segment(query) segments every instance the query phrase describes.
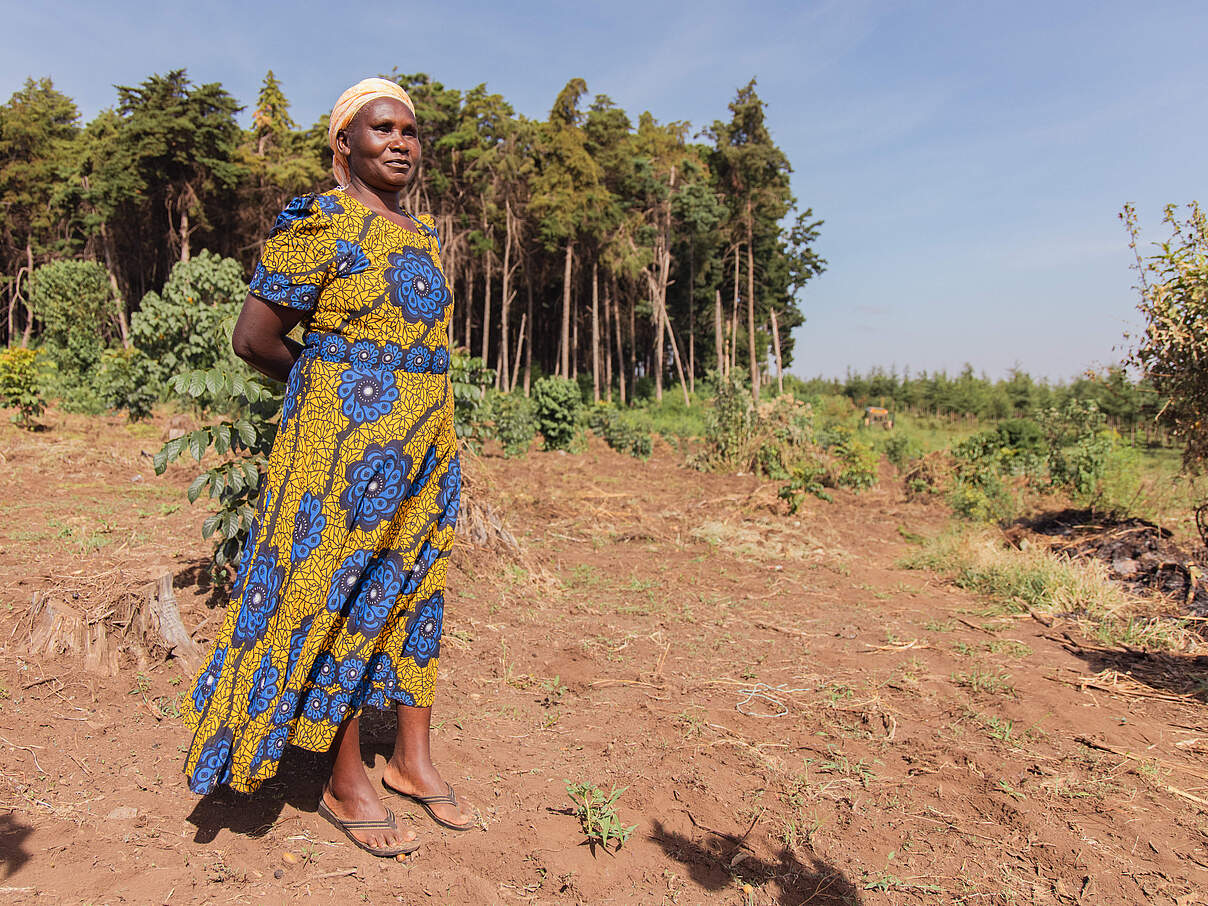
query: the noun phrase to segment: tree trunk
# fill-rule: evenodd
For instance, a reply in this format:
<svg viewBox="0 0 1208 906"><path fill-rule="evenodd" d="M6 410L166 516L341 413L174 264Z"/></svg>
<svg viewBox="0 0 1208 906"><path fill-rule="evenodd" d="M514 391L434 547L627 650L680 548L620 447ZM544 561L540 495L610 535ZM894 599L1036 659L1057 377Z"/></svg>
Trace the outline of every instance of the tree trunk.
<svg viewBox="0 0 1208 906"><path fill-rule="evenodd" d="M180 262L188 262L190 259L190 235L191 231L188 212L188 204L184 203L180 209L179 228L181 245Z"/></svg>
<svg viewBox="0 0 1208 906"><path fill-rule="evenodd" d="M610 404L613 400L612 379L613 375L612 366L612 331L611 326L612 320L610 295L605 294L603 314L604 320L602 335L603 381L605 388L605 398Z"/></svg>
<svg viewBox="0 0 1208 906"><path fill-rule="evenodd" d="M598 259L593 257L592 282L591 336L592 352L592 377L594 402L598 404L600 400L600 360L599 353L600 345L599 322Z"/></svg>
<svg viewBox="0 0 1208 906"><path fill-rule="evenodd" d="M527 320L527 314L523 312L519 327L513 365L510 380L508 387L509 392L516 387L520 365L522 350L525 344L525 331Z"/></svg>
<svg viewBox="0 0 1208 906"><path fill-rule="evenodd" d="M689 273L689 291L688 295L689 309L688 364L688 373L690 390L695 391L695 304L694 290L695 280L695 265L694 254L695 244L694 239L690 244Z"/></svg>
<svg viewBox="0 0 1208 906"><path fill-rule="evenodd" d="M783 394L783 366L777 318L774 307L770 308L771 330L773 339L774 351L776 360L778 393Z"/></svg>
<svg viewBox="0 0 1208 906"><path fill-rule="evenodd" d="M631 402L636 400L636 385L638 365L636 322L636 299L630 297L628 311L630 349L630 393L629 398Z"/></svg>
<svg viewBox="0 0 1208 906"><path fill-rule="evenodd" d="M473 260L472 256L467 254L466 258L467 262L465 272L466 301L465 306L465 324L464 345L467 355L472 355L472 319L474 276Z"/></svg>
<svg viewBox="0 0 1208 906"><path fill-rule="evenodd" d="M665 338L664 337L665 314L657 298L653 298L655 326L654 363L655 397L661 403L663 395L663 379ZM652 297L657 295L657 289L653 284L650 288Z"/></svg>
<svg viewBox="0 0 1208 906"><path fill-rule="evenodd" d="M119 285L115 274L116 270L113 251L106 224L102 222L99 230L106 268L111 286L114 292L118 305L117 311L119 328L124 348L131 348L132 344L129 335L129 328L126 311L126 302Z"/></svg>
<svg viewBox="0 0 1208 906"><path fill-rule="evenodd" d="M509 295L511 291L510 282L512 236L512 217L509 203L505 201L505 248L502 272L501 301L501 320L499 358L495 389L510 390L509 381L510 372L509 365L509 315L511 299Z"/></svg>
<svg viewBox="0 0 1208 906"><path fill-rule="evenodd" d="M627 398L624 359L624 348L622 336L621 320L619 308L619 300L615 278L610 281L611 291L609 295L612 302L614 327L615 331L615 349L616 353L619 396L621 406L625 407Z"/></svg>
<svg viewBox="0 0 1208 906"><path fill-rule="evenodd" d="M492 255L489 247L484 257L484 302L481 344L481 357L485 367L490 367L489 350L489 344L491 329L490 323L492 300Z"/></svg>
<svg viewBox="0 0 1208 906"><path fill-rule="evenodd" d="M753 229L751 204L748 198L747 207L747 282L748 293L747 304L748 347L753 400L758 404L759 398L759 363L756 356L754 297L753 242Z"/></svg>
<svg viewBox="0 0 1208 906"><path fill-rule="evenodd" d="M729 356L728 373L732 372L736 367L738 313L740 298L739 286L740 282L740 244L736 243L734 251L734 289Z"/></svg>
<svg viewBox="0 0 1208 906"><path fill-rule="evenodd" d="M725 375L725 341L723 323L723 306L720 286L715 291L714 317L715 339L715 347L717 362L717 370L719 378Z"/></svg>
<svg viewBox="0 0 1208 906"><path fill-rule="evenodd" d="M530 395L533 340L533 298L531 277L526 266L525 272L526 292L527 344L524 351L524 394L527 399Z"/></svg>
<svg viewBox="0 0 1208 906"><path fill-rule="evenodd" d="M32 304L32 295L30 288L34 271L34 264L31 243L27 240L26 248L27 268L27 287L25 299L27 314L27 321L22 335L21 348L28 348L34 322L34 312Z"/></svg>
<svg viewBox="0 0 1208 906"><path fill-rule="evenodd" d="M572 266L574 242L568 239L566 246L564 268L562 318L559 369L560 377L570 377L570 333L571 311L571 286Z"/></svg>

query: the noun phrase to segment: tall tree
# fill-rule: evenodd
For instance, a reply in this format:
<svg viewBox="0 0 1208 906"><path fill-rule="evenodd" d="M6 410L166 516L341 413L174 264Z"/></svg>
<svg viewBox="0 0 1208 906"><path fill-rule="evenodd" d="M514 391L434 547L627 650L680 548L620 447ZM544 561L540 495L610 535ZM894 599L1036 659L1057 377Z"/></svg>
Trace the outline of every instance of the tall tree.
<svg viewBox="0 0 1208 906"><path fill-rule="evenodd" d="M752 79L729 104L731 119L727 122L715 121L710 131L715 143L713 167L726 194L732 228L731 239L735 246L745 246L746 280L747 347L753 396L758 400L760 382L758 341L757 340L755 250L757 240L780 234L779 222L789 211L793 203L789 181L791 169L787 158L774 143L766 126L764 106L755 89L756 81Z"/></svg>

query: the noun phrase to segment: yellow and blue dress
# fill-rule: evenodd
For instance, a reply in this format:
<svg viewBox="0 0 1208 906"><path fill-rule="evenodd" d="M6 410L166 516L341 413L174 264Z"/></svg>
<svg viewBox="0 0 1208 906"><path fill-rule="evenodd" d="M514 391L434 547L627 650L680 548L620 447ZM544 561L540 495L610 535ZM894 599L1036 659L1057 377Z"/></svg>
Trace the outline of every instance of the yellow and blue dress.
<svg viewBox="0 0 1208 906"><path fill-rule="evenodd" d="M195 735L184 768L193 792L205 794L221 783L246 793L274 774L287 743L326 752L341 722L365 706L431 705L440 647L447 563L460 503L461 477L448 376L447 324L452 312L452 293L443 274L433 219L418 217L419 232L406 230L338 190L294 199L277 219L250 284L250 293L270 302L305 311L304 351L290 373L279 426L228 610L209 661L186 698L183 719Z"/></svg>

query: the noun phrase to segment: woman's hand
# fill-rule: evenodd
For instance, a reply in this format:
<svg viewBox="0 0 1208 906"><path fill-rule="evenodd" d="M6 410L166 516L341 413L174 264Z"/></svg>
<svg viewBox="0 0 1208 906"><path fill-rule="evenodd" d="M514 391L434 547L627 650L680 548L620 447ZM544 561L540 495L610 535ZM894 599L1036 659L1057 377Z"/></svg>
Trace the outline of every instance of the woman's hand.
<svg viewBox="0 0 1208 906"><path fill-rule="evenodd" d="M301 321L306 313L271 303L250 294L246 298L232 334L232 347L237 356L265 375L278 381L285 382L302 349L301 344L285 337Z"/></svg>

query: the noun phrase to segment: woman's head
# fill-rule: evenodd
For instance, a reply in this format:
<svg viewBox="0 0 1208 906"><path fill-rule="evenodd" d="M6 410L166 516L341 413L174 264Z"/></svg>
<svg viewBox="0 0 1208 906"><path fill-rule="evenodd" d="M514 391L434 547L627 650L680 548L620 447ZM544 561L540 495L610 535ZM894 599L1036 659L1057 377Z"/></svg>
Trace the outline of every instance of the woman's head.
<svg viewBox="0 0 1208 906"><path fill-rule="evenodd" d="M347 187L354 171L361 180L381 189L402 189L413 179L419 164L419 146L413 103L405 91L394 82L379 78L368 78L349 88L340 96L331 112L329 128L329 144L333 152L333 169L337 184Z"/></svg>

